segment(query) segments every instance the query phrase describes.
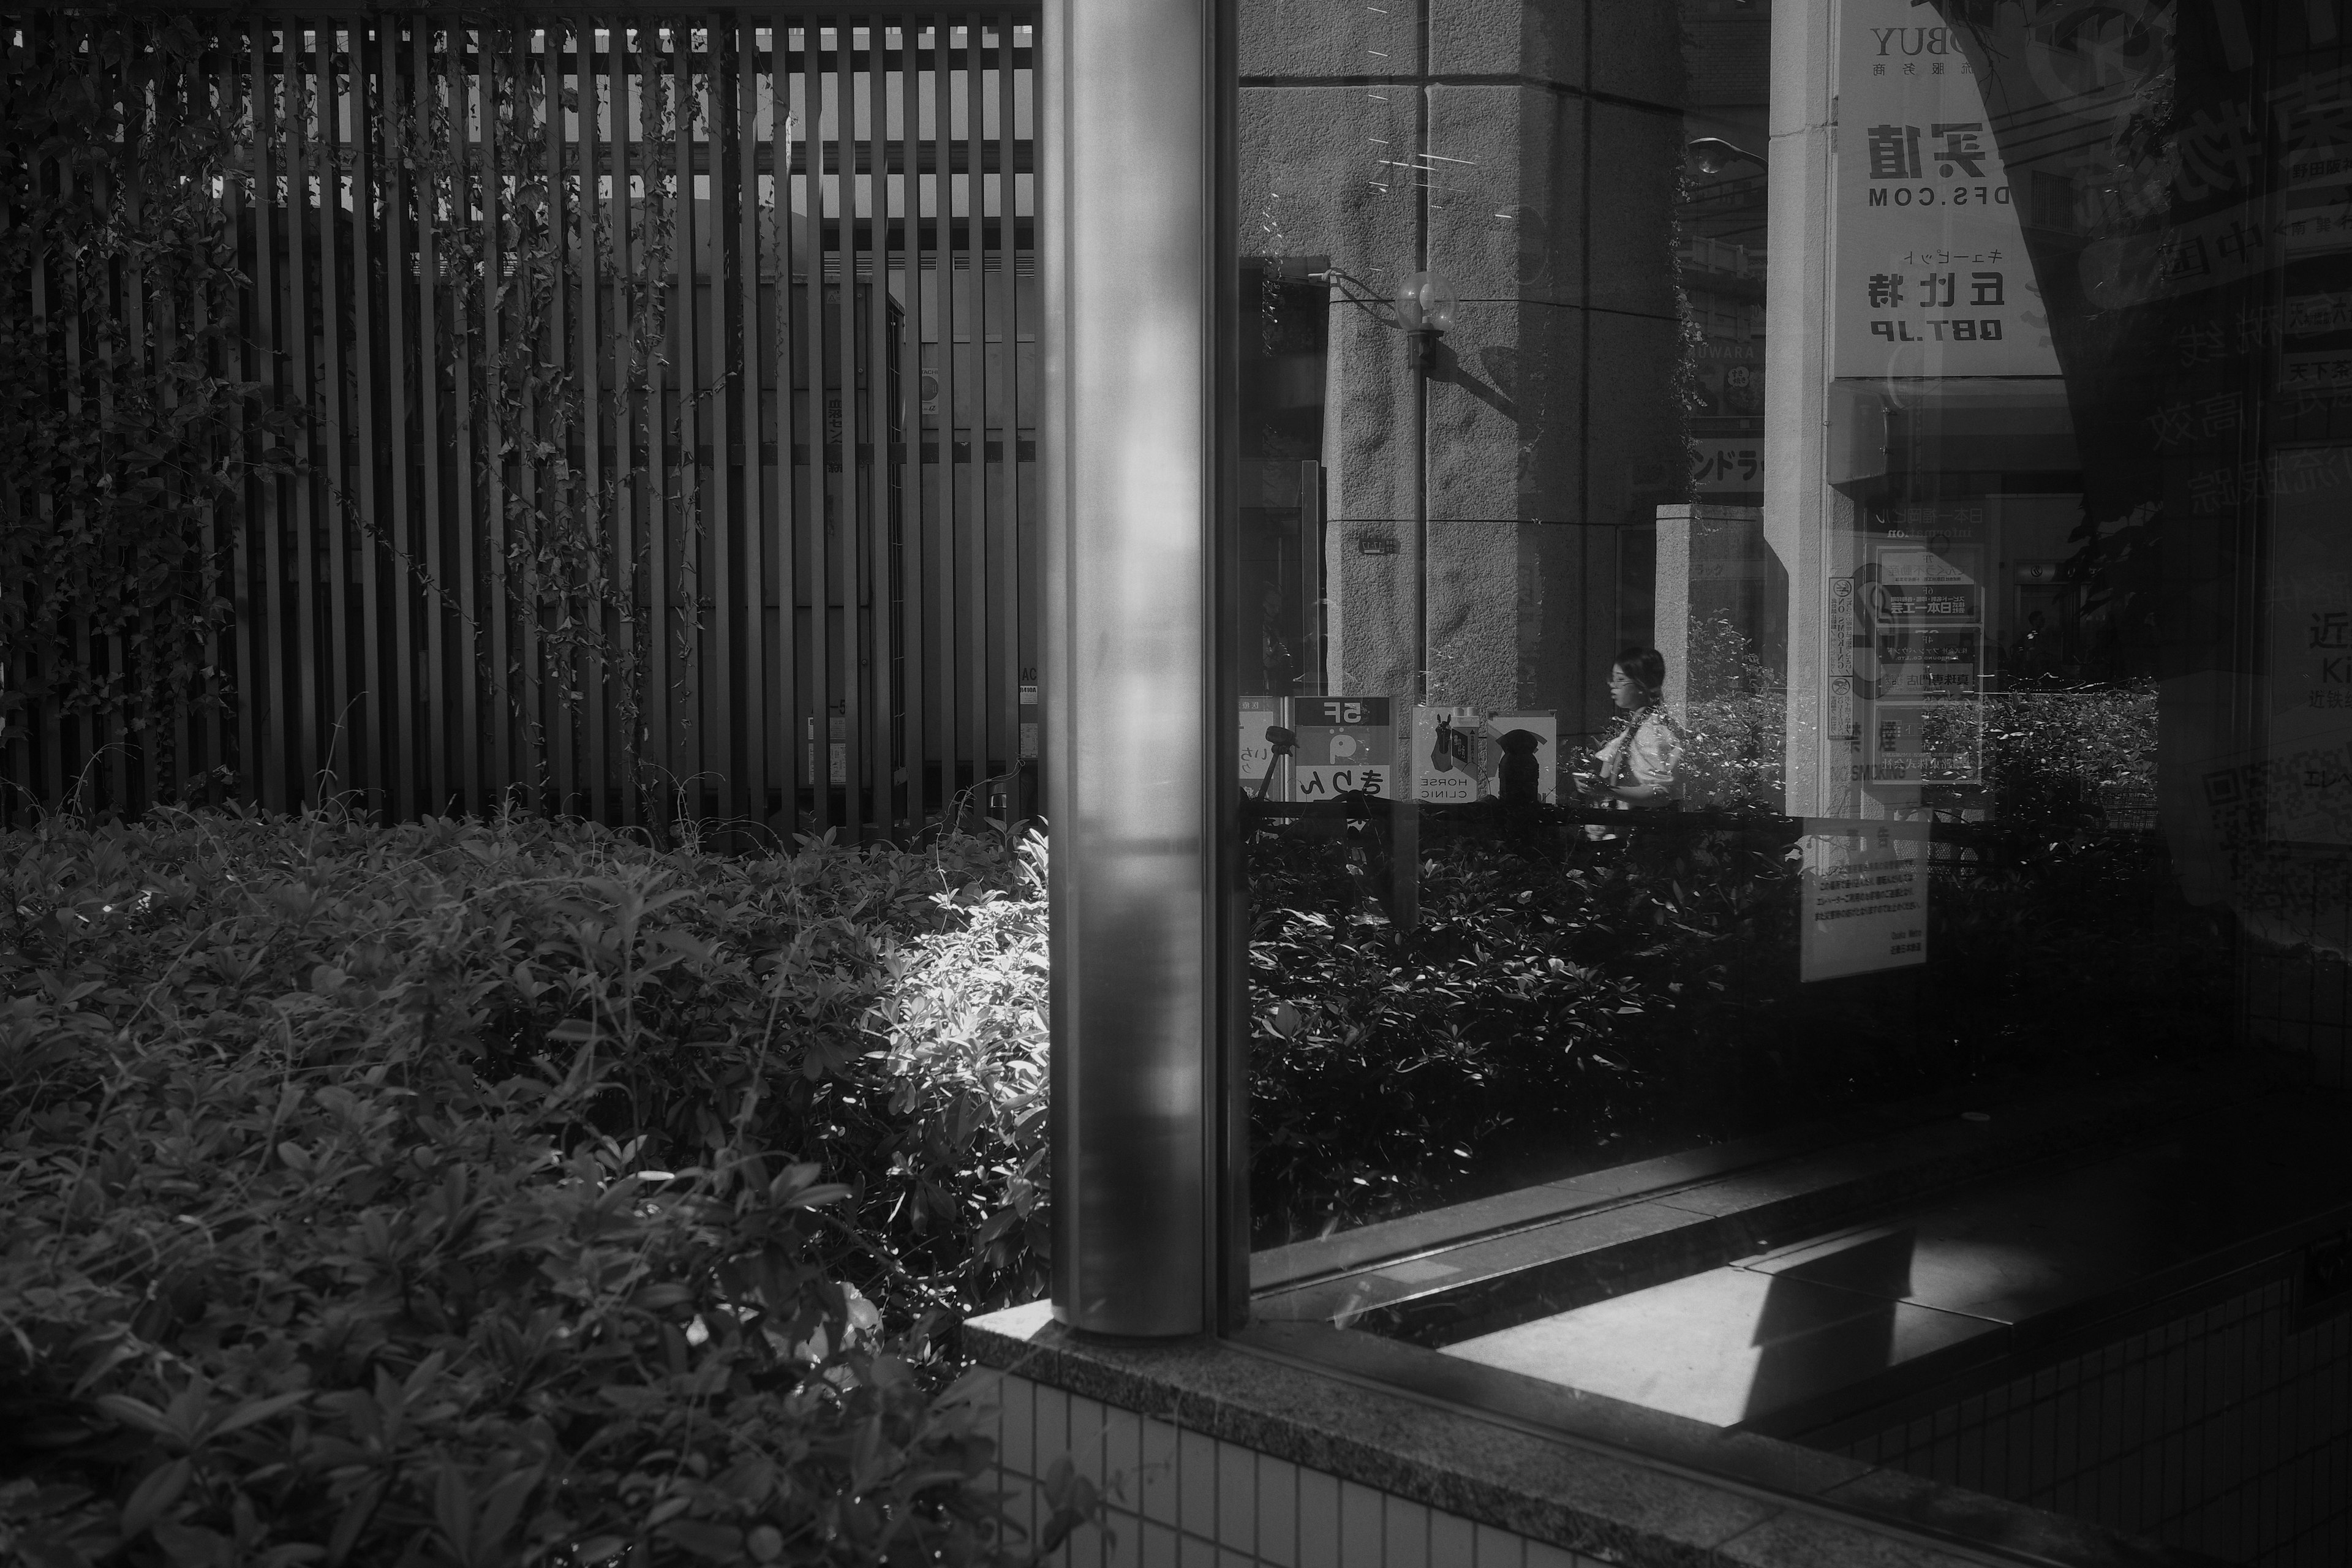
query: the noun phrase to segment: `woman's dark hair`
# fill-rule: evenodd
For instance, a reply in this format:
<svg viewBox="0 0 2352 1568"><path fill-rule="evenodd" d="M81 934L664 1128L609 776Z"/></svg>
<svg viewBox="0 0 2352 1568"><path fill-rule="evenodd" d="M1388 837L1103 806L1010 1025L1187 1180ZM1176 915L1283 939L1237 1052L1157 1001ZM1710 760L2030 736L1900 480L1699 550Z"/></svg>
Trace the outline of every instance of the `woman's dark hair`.
<svg viewBox="0 0 2352 1568"><path fill-rule="evenodd" d="M1654 705L1661 700L1666 670L1665 661L1662 654L1654 648L1629 647L1622 650L1614 662L1614 668L1623 672L1642 691L1643 707Z"/></svg>

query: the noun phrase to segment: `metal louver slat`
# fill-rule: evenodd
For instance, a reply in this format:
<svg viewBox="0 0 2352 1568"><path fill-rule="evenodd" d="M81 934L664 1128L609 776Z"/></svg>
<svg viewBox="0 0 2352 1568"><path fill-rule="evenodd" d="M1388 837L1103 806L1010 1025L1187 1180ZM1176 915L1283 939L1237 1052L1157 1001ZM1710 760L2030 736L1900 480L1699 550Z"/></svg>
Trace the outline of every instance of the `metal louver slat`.
<svg viewBox="0 0 2352 1568"><path fill-rule="evenodd" d="M190 774L224 767L259 805L294 809L333 791L378 817L494 810L503 798L664 834L675 816L711 813L783 841L807 828L866 839L924 831L966 790L1018 763L1023 487L1013 471L1030 396L1017 364L1021 188L1034 155L1013 112L1032 62L1021 16L934 2L770 17L667 5L613 11L534 8L493 20L440 6L389 15L319 6L196 16L219 40L194 82L247 123L216 194L246 254L226 344L206 347L203 307L134 274L86 299L59 264L37 265L18 311L36 329L60 406L95 413L111 392L89 347L111 313L165 357L225 352L216 373L268 394L232 410L223 440L295 468L248 473L243 504L192 524L216 546L229 612L206 663L231 692L217 720L193 710L134 731L117 714L34 700L0 744L12 782L0 823L86 786L92 805L137 811ZM154 686L134 642L71 624L60 647L8 649L10 689L76 668ZM24 47L62 49L87 29L147 22L39 16L13 25ZM6 504L37 526L71 499L27 483Z"/></svg>

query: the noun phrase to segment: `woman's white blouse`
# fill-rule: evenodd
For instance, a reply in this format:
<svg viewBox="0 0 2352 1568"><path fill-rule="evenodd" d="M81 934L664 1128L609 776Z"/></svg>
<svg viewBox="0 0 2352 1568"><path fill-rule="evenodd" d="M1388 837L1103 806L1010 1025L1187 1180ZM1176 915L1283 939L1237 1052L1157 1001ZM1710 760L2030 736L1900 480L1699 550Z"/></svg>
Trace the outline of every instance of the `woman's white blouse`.
<svg viewBox="0 0 2352 1568"><path fill-rule="evenodd" d="M1630 746L1622 776L1614 778L1617 784L1672 787L1682 745L1662 713L1653 711L1628 733L1622 732L1605 744L1597 754L1601 777L1608 779L1615 775L1618 752Z"/></svg>

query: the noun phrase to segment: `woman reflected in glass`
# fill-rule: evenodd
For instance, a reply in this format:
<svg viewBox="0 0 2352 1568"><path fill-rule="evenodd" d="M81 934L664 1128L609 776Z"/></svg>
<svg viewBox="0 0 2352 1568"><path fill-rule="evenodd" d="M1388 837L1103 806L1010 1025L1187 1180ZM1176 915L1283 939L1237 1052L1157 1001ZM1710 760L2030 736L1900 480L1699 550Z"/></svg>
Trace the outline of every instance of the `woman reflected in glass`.
<svg viewBox="0 0 2352 1568"><path fill-rule="evenodd" d="M1621 716L1611 736L1595 752L1591 771L1579 776L1586 795L1617 809L1657 807L1671 800L1682 748L1682 735L1664 706L1664 658L1655 648L1628 647L1612 666L1608 689Z"/></svg>

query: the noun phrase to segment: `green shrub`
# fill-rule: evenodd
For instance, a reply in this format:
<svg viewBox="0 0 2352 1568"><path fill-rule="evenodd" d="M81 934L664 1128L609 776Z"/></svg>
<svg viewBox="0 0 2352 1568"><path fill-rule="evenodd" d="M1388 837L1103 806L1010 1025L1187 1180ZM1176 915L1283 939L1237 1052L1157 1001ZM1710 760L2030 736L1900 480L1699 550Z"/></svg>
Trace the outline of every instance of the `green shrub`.
<svg viewBox="0 0 2352 1568"><path fill-rule="evenodd" d="M1630 854L1587 845L1580 834L1535 833L1517 842L1425 819L1419 926L1405 937L1328 872L1338 847L1312 828L1266 831L1252 843L1253 1216L1257 1244L1271 1245L1559 1173L1563 1163L1637 1157L1640 1139L1657 1126L1684 1056L1712 1027L1705 1010L1726 985L1727 966L1793 933L1795 885L1776 831L1717 831Z"/></svg>
<svg viewBox="0 0 2352 1568"><path fill-rule="evenodd" d="M0 1557L34 1563L990 1563L1013 1548L982 1485L990 1452L930 1336L943 1317L1036 1289L1043 1065L1038 851L960 837L921 854L812 845L764 862L653 851L593 827L520 819L373 828L346 817L167 813L130 827L52 823L6 839L0 932L0 1371L6 1409Z"/></svg>
<svg viewBox="0 0 2352 1568"><path fill-rule="evenodd" d="M1497 824L1423 816L1420 925L1402 937L1339 871L1346 847L1314 822L1262 831L1252 843L1253 1239L1268 1247L1407 1211L1916 1095L2132 1066L2226 1044L2231 957L2226 917L2184 902L2161 845L2150 837L2074 832L2015 835L1979 859L1932 867L1927 966L1807 984L1800 980L1798 825L1784 818L1694 831L1665 817L1633 826L1630 843L1592 845L1576 832L1496 833Z"/></svg>
<svg viewBox="0 0 2352 1568"><path fill-rule="evenodd" d="M2063 829L2098 825L2128 812L2152 812L2156 788L2157 693L2153 681L2124 685L2055 690L2018 689L1988 697L1984 712L1984 784L1996 818L2022 827Z"/></svg>
<svg viewBox="0 0 2352 1568"><path fill-rule="evenodd" d="M375 829L341 816L164 813L131 827L48 824L0 847L0 1559L152 1564L985 1561L1009 1545L975 1485L988 1457L935 1333L957 1315L1044 1290L1045 933L1042 846L959 837L918 853L813 844L766 861L653 850L598 828L522 818ZM1301 823L1252 841L1253 1208L1259 1245L1910 1092L2197 1048L2228 983L2228 949L2212 920L2181 905L2155 842L2067 830L1992 860L1937 866L1928 967L1805 987L1796 981L1797 880L1786 823L1675 834L1660 818L1621 845L1432 817L1424 823L1422 928L1402 940L1362 897L1381 851L1370 828ZM1072 1482L1055 1529L1090 1505Z"/></svg>
<svg viewBox="0 0 2352 1568"><path fill-rule="evenodd" d="M1675 795L1695 806L1778 808L1781 801L1786 724L1786 692L1775 671L1766 666L1752 641L1726 616L1719 614L1696 618L1687 630L1686 702L1677 718L1684 732L1675 784Z"/></svg>

